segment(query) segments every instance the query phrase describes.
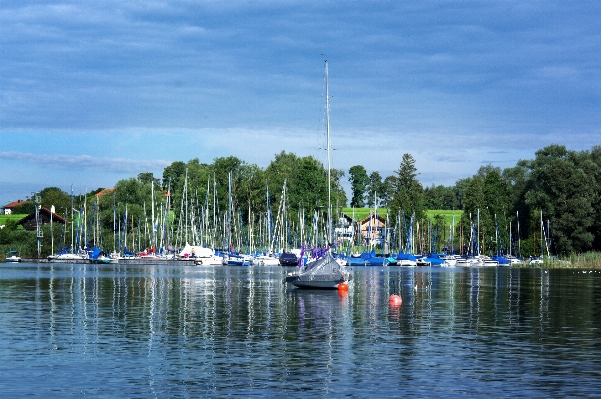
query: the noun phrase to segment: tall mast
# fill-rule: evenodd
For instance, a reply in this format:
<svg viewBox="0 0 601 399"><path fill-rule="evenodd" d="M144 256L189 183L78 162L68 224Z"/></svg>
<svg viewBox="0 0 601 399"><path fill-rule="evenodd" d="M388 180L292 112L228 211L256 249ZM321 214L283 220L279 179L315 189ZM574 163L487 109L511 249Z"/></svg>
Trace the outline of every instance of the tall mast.
<svg viewBox="0 0 601 399"><path fill-rule="evenodd" d="M332 234L331 227L332 223L331 206L331 160L330 155L331 151L330 128L330 107L329 103L328 70L328 63L326 59L325 61L326 103L326 124L327 146L327 151L328 193L328 217L327 215L328 225L327 231L328 237L328 242L332 244Z"/></svg>

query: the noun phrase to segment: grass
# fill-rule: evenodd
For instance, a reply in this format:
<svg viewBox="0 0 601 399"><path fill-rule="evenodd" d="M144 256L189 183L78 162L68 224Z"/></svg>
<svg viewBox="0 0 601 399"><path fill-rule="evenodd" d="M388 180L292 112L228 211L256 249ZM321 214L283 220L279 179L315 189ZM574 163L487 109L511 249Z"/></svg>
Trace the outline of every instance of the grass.
<svg viewBox="0 0 601 399"><path fill-rule="evenodd" d="M447 225L451 224L454 214L455 216L455 224L457 225L461 216L464 211L458 210L427 210L427 216L429 219L433 219L435 215L440 215L444 216ZM373 212L373 208L355 208L353 211L353 208L342 208L342 212L351 217L353 217L353 212L354 210L355 220L361 220L365 218L372 212ZM386 218L387 208L378 208L378 213L381 217Z"/></svg>
<svg viewBox="0 0 601 399"><path fill-rule="evenodd" d="M12 214L6 215L4 214L0 214L0 225L4 225L9 221L14 221L16 222L22 219L27 216L29 215L25 214Z"/></svg>
<svg viewBox="0 0 601 399"><path fill-rule="evenodd" d="M550 266L568 267L581 268L601 268L601 253L597 252L589 252L581 254L573 254L569 256L560 258L560 260L553 260L550 262L548 262ZM545 262L545 266L547 266L547 261Z"/></svg>
<svg viewBox="0 0 601 399"><path fill-rule="evenodd" d="M462 210L428 210L427 215L428 219L433 219L437 215L441 215L444 217L446 226L450 226L453 221L453 215L455 219L455 226L458 226L461 216L463 212Z"/></svg>

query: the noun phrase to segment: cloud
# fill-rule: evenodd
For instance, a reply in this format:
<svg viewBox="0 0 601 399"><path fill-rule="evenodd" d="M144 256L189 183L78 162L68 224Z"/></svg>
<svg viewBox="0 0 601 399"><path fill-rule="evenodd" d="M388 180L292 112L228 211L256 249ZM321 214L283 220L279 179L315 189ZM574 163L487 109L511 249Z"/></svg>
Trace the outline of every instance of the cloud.
<svg viewBox="0 0 601 399"><path fill-rule="evenodd" d="M11 162L15 162L31 164L44 168L77 171L79 172L83 170L113 173L132 173L136 174L141 172L148 171L161 170L170 164L170 162L159 160L134 160L122 158L106 158L94 157L87 155L76 156L55 154L36 154L10 151L8 152L0 152L0 159Z"/></svg>
<svg viewBox="0 0 601 399"><path fill-rule="evenodd" d="M412 153L425 180L451 185L456 179L474 175L483 161L508 167L516 159L532 158L536 150L555 142L579 151L600 143L601 117L598 108L601 98L601 2L552 3L539 1L503 2L402 2L244 1L234 2L174 0L129 1L110 0L99 2L71 0L39 1L4 2L0 7L0 23L2 27L0 75L0 132L26 134L31 154L5 151L0 159L26 166L30 175L17 177L24 181L35 175L34 166L61 171L61 180L70 181L63 171L114 172L109 176L88 174L90 179L162 168L169 161L198 158L207 163L216 157L233 155L264 168L282 150L325 160L323 125L323 56L329 59L334 168L346 169L358 163L385 176L398 167L403 153ZM100 146L113 158L80 155L83 150ZM78 156L49 154L43 146L50 142L60 144L60 152ZM3 150L24 149L16 139L10 146L3 137ZM145 158L149 161L132 161L129 157ZM73 132L69 136L49 132ZM144 151L130 151L143 145ZM35 140L38 132L45 140Z"/></svg>

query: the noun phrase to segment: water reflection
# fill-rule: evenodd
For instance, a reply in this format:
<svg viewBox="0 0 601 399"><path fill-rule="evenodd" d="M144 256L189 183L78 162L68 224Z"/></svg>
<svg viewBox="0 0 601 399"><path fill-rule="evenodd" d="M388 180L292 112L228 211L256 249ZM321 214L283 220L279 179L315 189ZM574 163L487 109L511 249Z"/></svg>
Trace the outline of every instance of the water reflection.
<svg viewBox="0 0 601 399"><path fill-rule="evenodd" d="M0 353L4 361L0 368L0 389L8 396L79 396L85 395L186 397L240 395L285 396L340 396L341 391L356 396L394 396L400 393L428 395L562 396L596 394L600 379L601 273L563 270L495 268L441 268L355 267L348 293L291 289L283 283L284 269L277 267L137 267L129 265L19 265L6 266L0 275ZM403 306L389 306L388 299L393 293L403 296Z"/></svg>

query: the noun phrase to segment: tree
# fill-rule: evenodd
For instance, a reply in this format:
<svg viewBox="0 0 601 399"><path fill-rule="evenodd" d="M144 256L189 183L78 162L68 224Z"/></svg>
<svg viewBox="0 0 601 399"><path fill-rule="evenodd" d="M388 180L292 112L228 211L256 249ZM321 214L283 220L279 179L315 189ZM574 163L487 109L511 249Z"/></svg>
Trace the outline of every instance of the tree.
<svg viewBox="0 0 601 399"><path fill-rule="evenodd" d="M176 190L175 189L180 187L180 180L183 187L183 181L185 174L186 166L185 162L177 161L171 164L164 169L162 181L164 190L170 188L172 192Z"/></svg>
<svg viewBox="0 0 601 399"><path fill-rule="evenodd" d="M367 188L367 204L369 208L373 207L377 204L380 204L381 198L385 195L384 191L384 187L381 176L376 170L369 175L369 184Z"/></svg>
<svg viewBox="0 0 601 399"><path fill-rule="evenodd" d="M598 166L586 155L567 150L565 146L551 145L536 152L536 158L531 164L532 187L526 194L526 203L535 209L542 211L543 218L550 221L551 230L550 234L555 250L560 254L586 251L592 249L594 237L590 230L595 220L594 206L598 194L595 190L594 176Z"/></svg>
<svg viewBox="0 0 601 399"><path fill-rule="evenodd" d="M464 243L468 246L470 245L469 241L470 237L475 238L470 236L470 230L474 227L474 231L477 235L478 231L477 227L479 223L483 228L482 231L486 231L487 223L488 222L487 215L481 215L480 211L486 208L484 193L484 178L480 175L477 174L472 177L465 180L465 185L463 197L463 213L460 221L464 235ZM481 241L478 236L477 242L480 247ZM478 216L480 213L480 220L478 220Z"/></svg>
<svg viewBox="0 0 601 399"><path fill-rule="evenodd" d="M341 179L345 176L345 172L343 170L335 169L331 169L331 198L333 206L346 207L347 202L347 198L346 193L341 183Z"/></svg>
<svg viewBox="0 0 601 399"><path fill-rule="evenodd" d="M506 186L502 178L500 168L489 168L484 178L483 192L485 208L483 209L486 223L484 232L488 234L484 241L486 250L490 253L499 253L507 249L508 239L509 235L507 230L508 226L507 220L510 204ZM504 248L499 248L502 243Z"/></svg>
<svg viewBox="0 0 601 399"><path fill-rule="evenodd" d="M71 198L69 194L57 187L48 187L42 190L41 190L39 194L41 199L41 206L50 209L53 205L55 208L55 213L61 214L70 209L71 205Z"/></svg>
<svg viewBox="0 0 601 399"><path fill-rule="evenodd" d="M409 153L404 154L400 165L399 170L395 171L394 190L390 205L392 215L403 213L408 216L415 212L417 220L423 220L425 213L423 192L423 188L421 184L417 179L418 173L415 164L415 160Z"/></svg>
<svg viewBox="0 0 601 399"><path fill-rule="evenodd" d="M507 218L509 214L510 204L507 193L507 187L501 175L501 170L491 165L481 166L476 175L464 181L463 208L464 212L461 219L464 232L469 232L472 227L478 235L477 242L480 253L495 254L501 250L500 245L503 244L503 250L507 250L509 243L508 225Z"/></svg>
<svg viewBox="0 0 601 399"><path fill-rule="evenodd" d="M390 202L394 194L395 180L396 182L395 176L387 176L382 183L383 187L381 201L381 205L384 207L390 207Z"/></svg>
<svg viewBox="0 0 601 399"><path fill-rule="evenodd" d="M352 196L350 206L356 208L361 208L365 206L365 202L364 201L367 188L370 181L365 168L361 165L354 165L349 170L349 181L351 184Z"/></svg>
<svg viewBox="0 0 601 399"><path fill-rule="evenodd" d="M287 185L288 194L288 206L293 209L297 210L301 204L308 210L312 210L323 207L325 209L328 203L328 197L327 175L321 163L311 157L305 157L300 159L298 164Z"/></svg>
<svg viewBox="0 0 601 399"><path fill-rule="evenodd" d="M594 185L596 194L592 205L593 207L595 216L593 224L590 229L591 232L595 238L593 248L598 251L601 250L601 146L596 146L587 154L590 160L594 165L594 171L592 171L590 177L595 180L590 181Z"/></svg>
<svg viewBox="0 0 601 399"><path fill-rule="evenodd" d="M441 185L437 186L433 185L430 187L426 187L424 190L425 207L429 209L437 209L444 210L459 209L458 204L453 187L446 187Z"/></svg>
<svg viewBox="0 0 601 399"><path fill-rule="evenodd" d="M159 187L161 186L161 180L157 178L155 178L152 172L145 172L143 173L139 173L137 177L139 181L145 184L155 183L154 184L154 186L158 188Z"/></svg>

